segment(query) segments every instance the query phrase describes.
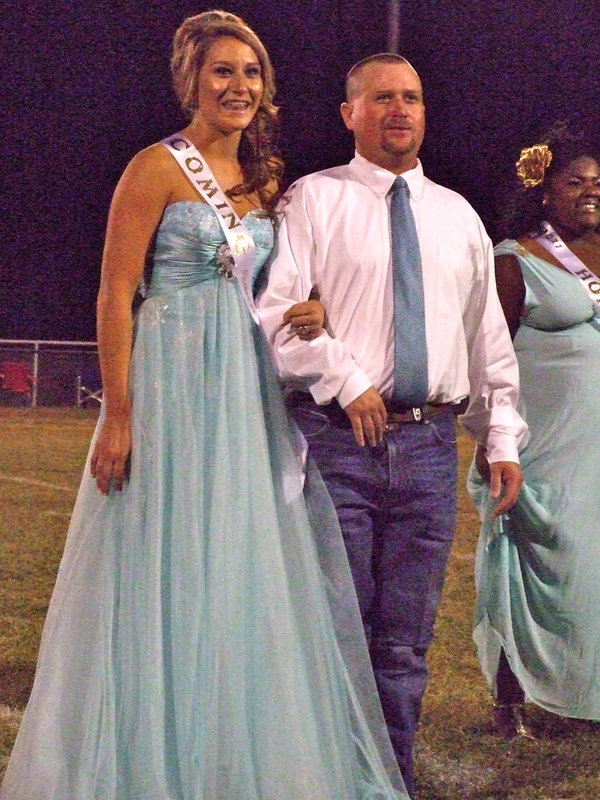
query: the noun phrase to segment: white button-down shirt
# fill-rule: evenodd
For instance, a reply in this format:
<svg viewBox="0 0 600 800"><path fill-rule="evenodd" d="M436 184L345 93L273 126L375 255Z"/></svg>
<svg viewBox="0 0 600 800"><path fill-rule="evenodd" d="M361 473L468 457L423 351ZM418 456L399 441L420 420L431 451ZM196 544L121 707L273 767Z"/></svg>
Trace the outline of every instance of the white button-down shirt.
<svg viewBox="0 0 600 800"><path fill-rule="evenodd" d="M266 284L257 301L261 322L270 342L281 377L291 387L309 390L319 405L337 399L343 408L372 385L386 398L391 396L394 364L394 332L389 193L396 175L357 155L349 164L309 175L296 182L281 203L281 225ZM487 448L489 461L518 460L517 444L527 427L515 409L518 396L518 368L504 316L496 294L491 243L477 214L462 196L425 178L420 164L402 175L407 182L420 245L423 275L430 403L455 402L469 395L470 405L460 422ZM284 313L292 304L306 299L315 287L327 312L326 330L314 341L303 342L280 323Z"/></svg>

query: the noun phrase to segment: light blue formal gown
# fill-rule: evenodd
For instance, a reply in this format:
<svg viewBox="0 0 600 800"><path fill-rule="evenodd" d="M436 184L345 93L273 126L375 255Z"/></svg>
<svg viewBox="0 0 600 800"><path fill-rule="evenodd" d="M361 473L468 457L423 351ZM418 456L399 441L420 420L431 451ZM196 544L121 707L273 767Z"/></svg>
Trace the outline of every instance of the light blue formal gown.
<svg viewBox="0 0 600 800"><path fill-rule="evenodd" d="M476 561L477 599L474 637L484 675L493 691L501 645L527 697L540 706L559 715L600 720L600 516L597 497L600 473L600 319L594 315L594 306L578 278L531 254L511 239L496 246L496 255L515 255L520 265L526 286L525 309L514 343L520 369L522 414L530 427L530 439L520 454L525 483L517 504L501 524L491 522L489 493L472 466L468 487L483 516Z"/></svg>
<svg viewBox="0 0 600 800"><path fill-rule="evenodd" d="M137 317L130 374L133 404L131 477L123 492L100 495L86 465L43 635L35 683L0 794L2 800L388 800L407 797L394 762L378 702L344 548L332 505L309 464L304 492L299 457L266 346L245 305L237 282L220 273L216 254L225 239L215 213L203 203L179 202L167 207L157 233L150 286ZM273 245L273 225L265 214L252 212L243 219L255 241L257 273Z"/></svg>

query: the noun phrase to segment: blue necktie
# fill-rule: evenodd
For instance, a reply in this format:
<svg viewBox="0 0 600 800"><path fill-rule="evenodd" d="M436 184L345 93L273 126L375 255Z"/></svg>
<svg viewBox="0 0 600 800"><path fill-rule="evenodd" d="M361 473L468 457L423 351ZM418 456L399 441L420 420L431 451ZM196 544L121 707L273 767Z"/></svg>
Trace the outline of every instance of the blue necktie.
<svg viewBox="0 0 600 800"><path fill-rule="evenodd" d="M424 300L420 250L414 219L410 206L408 184L399 175L392 186L391 207L391 230L394 300L395 353L394 358L394 385L392 400L395 404L406 408L422 406L426 403L428 390L427 353L425 334Z"/></svg>

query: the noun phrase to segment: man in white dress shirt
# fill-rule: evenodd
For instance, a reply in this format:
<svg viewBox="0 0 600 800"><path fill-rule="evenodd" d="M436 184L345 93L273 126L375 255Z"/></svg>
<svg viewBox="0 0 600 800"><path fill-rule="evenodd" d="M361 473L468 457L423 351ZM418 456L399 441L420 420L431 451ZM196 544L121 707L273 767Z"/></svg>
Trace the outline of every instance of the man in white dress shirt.
<svg viewBox="0 0 600 800"><path fill-rule="evenodd" d="M356 155L349 164L306 176L293 186L281 205L282 223L266 286L258 301L261 321L269 338L294 417L303 431L336 506L350 560L382 704L394 749L409 792L414 793L412 749L426 683L425 652L429 646L455 526L456 504L456 461L454 409L464 398L471 398L461 424L486 448L495 516L505 513L516 500L522 480L516 448L527 427L515 410L518 394L518 372L511 341L495 291L491 243L476 213L463 197L426 179L417 156L426 126L420 77L406 60L394 54L376 54L356 64L349 73L341 113L347 128L355 135ZM399 407L392 402L394 367L394 306L390 225L390 189L400 173L408 185L421 257L426 341L427 403L417 408ZM326 330L312 342L294 335L279 323L290 304L307 299L311 291L317 292L327 312Z"/></svg>

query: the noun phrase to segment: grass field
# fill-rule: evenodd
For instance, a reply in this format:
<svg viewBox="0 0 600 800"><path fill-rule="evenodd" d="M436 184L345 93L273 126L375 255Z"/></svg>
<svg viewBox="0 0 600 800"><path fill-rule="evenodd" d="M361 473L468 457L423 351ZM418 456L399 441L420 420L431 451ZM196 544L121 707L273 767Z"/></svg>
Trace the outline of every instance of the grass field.
<svg viewBox="0 0 600 800"><path fill-rule="evenodd" d="M458 528L436 631L436 640L430 652L430 681L424 706L416 756L420 800L597 800L600 796L600 727L560 719L533 707L531 715L541 735L537 741L501 741L493 735L490 719L491 702L477 666L471 641L471 620L473 605L473 556L478 527L477 517L461 487ZM42 624L56 573L68 521L97 412L65 409L0 409L0 775L5 767L21 714L31 686ZM462 488L471 450L470 442L460 437Z"/></svg>

